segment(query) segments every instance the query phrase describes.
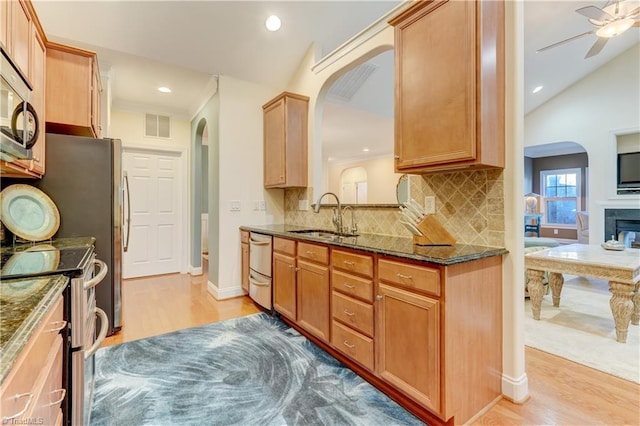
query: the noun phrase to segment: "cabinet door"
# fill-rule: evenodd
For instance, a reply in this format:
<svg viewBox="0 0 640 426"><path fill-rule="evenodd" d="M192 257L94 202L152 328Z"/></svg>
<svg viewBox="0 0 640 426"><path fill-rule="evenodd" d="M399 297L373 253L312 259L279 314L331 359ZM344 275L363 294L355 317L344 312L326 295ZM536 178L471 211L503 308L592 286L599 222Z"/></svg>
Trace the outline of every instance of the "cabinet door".
<svg viewBox="0 0 640 426"><path fill-rule="evenodd" d="M273 253L274 260L273 271L274 301L274 306L275 310L293 321L297 321L296 298L296 281L295 258L278 253Z"/></svg>
<svg viewBox="0 0 640 426"><path fill-rule="evenodd" d="M92 103L91 124L95 134L97 138L101 137L102 128L101 125L101 100L102 88L100 76L97 61L94 60L92 66L93 64L92 79Z"/></svg>
<svg viewBox="0 0 640 426"><path fill-rule="evenodd" d="M9 50L10 38L10 32L11 18L10 20L11 12L11 2L8 0L0 0L0 44L7 50Z"/></svg>
<svg viewBox="0 0 640 426"><path fill-rule="evenodd" d="M32 170L41 175L45 173L45 109L45 102L46 60L46 48L43 40L38 32L34 27L32 31L32 43L31 47L32 51L31 70L31 81L33 85L32 100L33 105L38 114L39 124L39 134L36 144L32 147L33 157Z"/></svg>
<svg viewBox="0 0 640 426"><path fill-rule="evenodd" d="M475 73L475 1L436 1L424 6L419 6L417 12L397 24L395 32L396 42L396 119L395 149L397 170L408 170L418 167L471 160L476 158Z"/></svg>
<svg viewBox="0 0 640 426"><path fill-rule="evenodd" d="M285 131L285 99L283 98L273 104L264 110L264 186L267 187L281 185L285 184L286 180L285 161L285 140L286 136Z"/></svg>
<svg viewBox="0 0 640 426"><path fill-rule="evenodd" d="M31 37L31 18L24 0L13 1L11 9L12 17L11 27L12 45L10 52L16 64L27 78L29 74L29 49Z"/></svg>
<svg viewBox="0 0 640 426"><path fill-rule="evenodd" d="M308 331L326 342L330 342L330 300L329 267L317 265L298 259L297 294L297 303L298 324Z"/></svg>
<svg viewBox="0 0 640 426"><path fill-rule="evenodd" d="M248 293L249 291L249 244L241 243L241 284L244 291Z"/></svg>
<svg viewBox="0 0 640 426"><path fill-rule="evenodd" d="M377 331L376 338L378 349L377 371L379 376L415 400L438 413L441 411L440 400L440 323L439 301L430 298L384 284L380 283L378 294L379 298L377 312Z"/></svg>

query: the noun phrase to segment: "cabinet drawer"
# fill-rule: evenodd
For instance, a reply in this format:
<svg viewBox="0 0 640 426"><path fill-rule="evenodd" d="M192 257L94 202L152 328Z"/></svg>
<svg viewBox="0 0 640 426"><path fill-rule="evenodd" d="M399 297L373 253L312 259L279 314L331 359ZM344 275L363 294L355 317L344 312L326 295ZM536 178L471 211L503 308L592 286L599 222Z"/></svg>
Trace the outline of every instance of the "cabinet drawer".
<svg viewBox="0 0 640 426"><path fill-rule="evenodd" d="M24 409L29 401L31 406L35 403L37 396L35 386L38 375L46 363L47 357L63 323L63 300L61 295L35 331L23 349L1 387L0 405L1 417L11 417Z"/></svg>
<svg viewBox="0 0 640 426"><path fill-rule="evenodd" d="M62 338L57 336L53 346L49 352L46 365L43 369L38 379L38 386L39 386L37 398L34 396L35 403L32 411L26 416L29 418L40 418L44 420L43 424L54 424L61 404L66 392L62 387Z"/></svg>
<svg viewBox="0 0 640 426"><path fill-rule="evenodd" d="M328 247L312 244L298 242L298 257L303 258L319 263L326 265L328 264L329 257L328 252Z"/></svg>
<svg viewBox="0 0 640 426"><path fill-rule="evenodd" d="M440 274L439 270L415 265L380 259L378 263L378 269L379 279L387 282L396 284L400 286L420 291L427 292L439 296L440 294Z"/></svg>
<svg viewBox="0 0 640 426"><path fill-rule="evenodd" d="M240 232L241 236L241 242L244 243L249 244L249 232L247 231L242 231Z"/></svg>
<svg viewBox="0 0 640 426"><path fill-rule="evenodd" d="M338 320L363 333L369 336L373 336L373 306L369 304L348 297L336 292L333 292L332 304L333 318Z"/></svg>
<svg viewBox="0 0 640 426"><path fill-rule="evenodd" d="M333 320L332 333L332 344L336 349L355 360L373 372L374 364L374 347L372 339L362 335L341 324Z"/></svg>
<svg viewBox="0 0 640 426"><path fill-rule="evenodd" d="M369 277L373 277L373 259L371 255L364 255L338 250L332 250L331 261L333 267L337 268Z"/></svg>
<svg viewBox="0 0 640 426"><path fill-rule="evenodd" d="M373 284L372 280L361 278L338 271L334 270L332 272L332 287L333 289L349 295L369 302L373 302Z"/></svg>
<svg viewBox="0 0 640 426"><path fill-rule="evenodd" d="M292 256L295 256L295 241L291 240L274 237L273 242L273 247L274 251L278 252Z"/></svg>

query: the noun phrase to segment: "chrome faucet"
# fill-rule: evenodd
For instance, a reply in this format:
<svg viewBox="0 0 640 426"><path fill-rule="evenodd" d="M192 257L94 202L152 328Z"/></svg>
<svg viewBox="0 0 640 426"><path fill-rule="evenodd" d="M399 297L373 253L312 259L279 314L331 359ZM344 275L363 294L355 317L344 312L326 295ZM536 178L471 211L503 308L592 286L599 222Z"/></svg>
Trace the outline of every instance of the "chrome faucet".
<svg viewBox="0 0 640 426"><path fill-rule="evenodd" d="M343 214L348 209L352 210L351 211L351 225L350 229L346 230L351 234L356 234L357 232L357 224L355 220L355 209L350 205L346 205L348 206L344 206L342 210Z"/></svg>
<svg viewBox="0 0 640 426"><path fill-rule="evenodd" d="M335 226L338 233L341 234L343 233L342 218L342 208L341 203L338 197L335 193L329 192L325 192L327 193L322 194L316 203L314 210L315 213L319 213L321 205L321 201L325 195L332 195L336 199L337 207L333 209L333 217L332 221Z"/></svg>

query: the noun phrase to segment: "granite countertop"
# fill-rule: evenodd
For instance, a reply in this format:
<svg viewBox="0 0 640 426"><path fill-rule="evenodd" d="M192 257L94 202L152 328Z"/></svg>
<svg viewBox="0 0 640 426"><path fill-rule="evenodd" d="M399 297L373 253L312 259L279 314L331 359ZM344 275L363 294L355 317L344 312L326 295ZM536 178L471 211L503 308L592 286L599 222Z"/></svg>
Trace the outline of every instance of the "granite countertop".
<svg viewBox="0 0 640 426"><path fill-rule="evenodd" d="M0 384L4 380L22 350L46 314L62 293L68 282L68 278L61 275L53 276L4 280L0 281Z"/></svg>
<svg viewBox="0 0 640 426"><path fill-rule="evenodd" d="M2 245L0 252L4 253L5 251L18 252L27 250L39 245L52 246L57 249L70 248L77 248L94 246L96 241L95 237L71 237L67 238L59 238L51 240L47 240L38 242L25 242L13 245L14 244Z"/></svg>
<svg viewBox="0 0 640 426"><path fill-rule="evenodd" d="M441 265L450 265L509 253L505 248L480 246L463 244L457 244L450 246L422 246L414 245L412 238L401 237L373 234L361 234L356 237L337 237L330 239L308 236L294 232L311 228L308 227L277 224L271 225L241 226L239 229L305 241L309 241L375 253L428 262Z"/></svg>

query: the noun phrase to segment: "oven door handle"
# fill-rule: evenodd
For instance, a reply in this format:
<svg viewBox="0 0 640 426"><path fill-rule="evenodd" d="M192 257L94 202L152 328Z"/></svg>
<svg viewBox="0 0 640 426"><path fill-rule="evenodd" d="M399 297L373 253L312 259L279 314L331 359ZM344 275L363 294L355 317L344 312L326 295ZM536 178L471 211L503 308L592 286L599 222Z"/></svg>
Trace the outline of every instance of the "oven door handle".
<svg viewBox="0 0 640 426"><path fill-rule="evenodd" d="M270 241L259 241L252 239L250 239L250 244L255 245L261 246L270 244L272 242Z"/></svg>
<svg viewBox="0 0 640 426"><path fill-rule="evenodd" d="M104 261L97 259L93 260L94 265L99 266L99 270L98 274L89 280L84 284L84 290L88 290L94 287L102 281L106 275L108 271L108 267Z"/></svg>
<svg viewBox="0 0 640 426"><path fill-rule="evenodd" d="M101 345L105 339L108 329L108 318L105 312L101 309L96 307L94 310L94 314L98 316L101 322L101 328L98 336L92 346L85 353L84 357L86 359L94 355L97 350Z"/></svg>

